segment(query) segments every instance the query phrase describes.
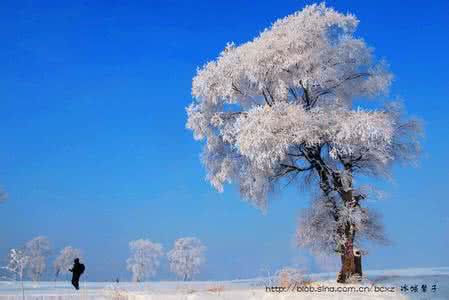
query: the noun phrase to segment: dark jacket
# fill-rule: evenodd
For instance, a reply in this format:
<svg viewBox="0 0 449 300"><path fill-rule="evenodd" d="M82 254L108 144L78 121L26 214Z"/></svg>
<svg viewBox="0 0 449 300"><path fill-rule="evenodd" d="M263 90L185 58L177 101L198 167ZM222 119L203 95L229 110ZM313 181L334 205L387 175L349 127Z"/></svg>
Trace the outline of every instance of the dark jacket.
<svg viewBox="0 0 449 300"><path fill-rule="evenodd" d="M78 262L75 262L73 266L69 271L72 272L74 277L78 277L84 272L85 266L82 264Z"/></svg>

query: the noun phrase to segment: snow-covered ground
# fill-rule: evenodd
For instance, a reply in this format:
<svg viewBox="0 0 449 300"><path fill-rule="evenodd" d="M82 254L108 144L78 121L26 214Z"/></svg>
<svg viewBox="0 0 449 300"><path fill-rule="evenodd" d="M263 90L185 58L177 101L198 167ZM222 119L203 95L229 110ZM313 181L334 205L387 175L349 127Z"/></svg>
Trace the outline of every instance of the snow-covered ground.
<svg viewBox="0 0 449 300"><path fill-rule="evenodd" d="M362 285L340 285L335 283L334 274L327 273L313 274L309 276L313 283L306 288L327 288L327 292L309 292L297 289L304 289L303 285L299 287L292 286L289 291L267 291L267 285L277 285L266 278L229 281L215 281L175 282L171 281L159 282L136 283L122 282L118 283L96 282L81 282L81 291L76 291L71 287L69 282L42 282L38 284L30 282L24 282L26 300L37 299L43 300L70 299L151 299L184 299L188 300L201 299L301 299L449 299L449 267L437 268L383 270L369 271L365 272L366 279ZM0 285L0 299L22 299L22 294L20 282L10 282L2 281ZM337 288L370 289L370 291L330 291ZM394 289L394 291L375 292L374 287ZM400 291L405 285L409 291ZM423 286L428 288L423 292Z"/></svg>

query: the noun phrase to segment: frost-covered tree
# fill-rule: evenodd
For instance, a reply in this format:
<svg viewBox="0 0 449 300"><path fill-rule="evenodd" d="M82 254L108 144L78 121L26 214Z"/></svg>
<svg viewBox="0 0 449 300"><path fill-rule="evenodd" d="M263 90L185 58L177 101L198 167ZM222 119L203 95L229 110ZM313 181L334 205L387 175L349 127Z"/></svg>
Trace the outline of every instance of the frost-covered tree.
<svg viewBox="0 0 449 300"><path fill-rule="evenodd" d="M300 181L316 195L311 208L304 212L298 231L298 244L320 251L336 252L341 256L342 268L338 280L343 283L355 272L354 245L362 238L383 239L382 228L374 213L362 206L372 188L362 186L355 181L359 176L373 176L388 177L393 162L414 162L419 154L419 122L404 118L400 105L390 101L372 102L368 108L363 101L377 99L387 94L392 78L386 63L375 59L371 48L360 38L354 36L359 21L352 14L342 14L322 4L308 5L301 11L277 21L253 40L239 46L229 43L219 57L200 68L193 80L192 88L193 102L187 109L188 116L187 127L192 130L195 139L205 141L202 159L207 171L207 178L218 191L222 191L225 183L234 183L239 186L242 197L262 209L266 209L269 194L282 184Z"/></svg>
<svg viewBox="0 0 449 300"><path fill-rule="evenodd" d="M167 256L170 266L171 271L181 278L185 281L192 279L193 275L198 274L202 265L205 261L204 253L206 248L199 239L192 237L183 237L185 238L180 238L175 241L174 246L172 250L168 252Z"/></svg>
<svg viewBox="0 0 449 300"><path fill-rule="evenodd" d="M60 273L61 274L68 274L69 270L72 266L75 258L79 258L82 259L82 257L81 250L74 248L70 246L66 246L61 250L59 254L56 258L53 264L53 265L55 269L55 276L58 277Z"/></svg>
<svg viewBox="0 0 449 300"><path fill-rule="evenodd" d="M130 241L129 246L131 252L131 256L127 259L127 267L130 272L132 272L132 280L136 282L140 282L146 279L155 275L158 268L160 264L160 257L164 255L162 245L158 243L154 243L148 240L142 239Z"/></svg>
<svg viewBox="0 0 449 300"><path fill-rule="evenodd" d="M25 254L23 250L17 249L11 249L8 255L8 264L7 266L3 268L10 272L18 279L22 281L23 281L24 273L27 266L29 262L29 257Z"/></svg>
<svg viewBox="0 0 449 300"><path fill-rule="evenodd" d="M24 273L26 268L29 263L30 259L25 253L23 250L15 249L11 249L8 256L8 265L2 269L5 269L9 272L13 274L14 274L16 280L20 280L21 283L22 297L24 300L25 298L23 281L24 277Z"/></svg>
<svg viewBox="0 0 449 300"><path fill-rule="evenodd" d="M28 272L31 277L33 281L39 281L43 273L45 272L46 268L47 259L51 252L51 247L48 238L41 236L37 236L25 244L25 254L29 257L29 261L27 267Z"/></svg>

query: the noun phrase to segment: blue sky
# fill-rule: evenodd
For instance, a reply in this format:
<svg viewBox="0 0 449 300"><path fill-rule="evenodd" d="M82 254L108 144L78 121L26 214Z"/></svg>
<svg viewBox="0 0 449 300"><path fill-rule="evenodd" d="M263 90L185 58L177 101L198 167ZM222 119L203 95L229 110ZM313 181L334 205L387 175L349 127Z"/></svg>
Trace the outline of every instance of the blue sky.
<svg viewBox="0 0 449 300"><path fill-rule="evenodd" d="M305 252L295 248L293 240L298 213L309 202L307 194L292 187L273 200L266 216L240 199L234 187L228 187L223 194L216 193L205 180L205 173L199 161L201 146L185 128L185 107L191 102L190 87L197 67L216 57L229 40L240 43L251 39L275 20L302 8L308 1L196 1L1 1L0 6L0 121L0 185L9 193L9 200L0 205L0 256L4 257L9 248L19 246L36 235L49 236L55 250L67 245L81 248L85 254L89 280L130 279L125 267L129 240L143 238L162 243L167 251L179 236L198 236L208 248L207 262L199 279L245 278L260 275L264 269L274 269L296 262ZM422 159L418 168L394 168L394 182L380 184L390 196L385 200L371 204L383 212L386 230L392 243L389 247L373 247L365 260L366 269L438 266L448 266L449 228L449 162L448 158L449 62L449 2L433 1L427 6L421 1L390 1L327 1L340 11L354 13L361 21L358 34L374 47L377 57L387 59L395 76L391 96L403 98L409 113L424 120L426 134ZM164 262L159 278L172 278Z"/></svg>

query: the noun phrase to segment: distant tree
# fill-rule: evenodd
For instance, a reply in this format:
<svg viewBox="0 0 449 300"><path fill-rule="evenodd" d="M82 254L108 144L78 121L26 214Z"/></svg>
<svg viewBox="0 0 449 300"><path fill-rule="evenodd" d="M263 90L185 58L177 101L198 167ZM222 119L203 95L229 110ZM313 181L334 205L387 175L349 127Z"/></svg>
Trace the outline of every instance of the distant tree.
<svg viewBox="0 0 449 300"><path fill-rule="evenodd" d="M60 273L61 274L67 274L71 272L67 271L72 267L75 258L79 258L82 259L82 255L80 250L72 247L70 246L65 246L60 252L53 264L55 269L55 276L58 277Z"/></svg>
<svg viewBox="0 0 449 300"><path fill-rule="evenodd" d="M130 272L132 272L132 280L136 282L140 282L151 277L155 275L158 268L160 264L160 257L163 256L163 249L162 245L158 243L154 243L148 240L142 239L130 241L129 246L131 252L131 256L127 259L127 267Z"/></svg>
<svg viewBox="0 0 449 300"><path fill-rule="evenodd" d="M2 268L12 273L17 278L15 279L23 280L25 269L29 262L29 257L25 255L24 251L19 249L11 249L8 256L8 265Z"/></svg>
<svg viewBox="0 0 449 300"><path fill-rule="evenodd" d="M27 270L33 281L39 281L42 275L45 271L48 257L51 252L51 247L48 238L41 236L37 236L25 244L25 254L29 257L29 261L27 265Z"/></svg>
<svg viewBox="0 0 449 300"><path fill-rule="evenodd" d="M240 188L241 196L265 211L269 196L277 187L296 182L310 188L316 195L311 209L305 211L298 230L298 244L320 251L336 253L341 256L342 267L337 280L343 282L356 273L354 247L364 238L384 241L382 227L375 214L363 206L372 189L356 184L356 176L375 176L388 177L393 162L414 162L418 158L420 126L416 120L404 119L400 106L393 102L361 108L353 104L356 99L361 106L364 100L387 94L392 78L385 62L374 60L373 51L362 39L353 36L359 22L354 15L340 13L322 4L313 4L294 14L279 20L253 40L238 46L230 43L216 60L208 63L197 72L192 85L193 102L187 109L188 116L187 127L193 130L195 140L206 140L202 160L207 171L207 178L220 193L225 183L236 183Z"/></svg>
<svg viewBox="0 0 449 300"><path fill-rule="evenodd" d="M7 195L6 192L4 192L1 188L0 190L0 203L5 201L7 199Z"/></svg>
<svg viewBox="0 0 449 300"><path fill-rule="evenodd" d="M199 239L192 237L184 237L176 240L173 248L167 255L170 266L171 271L181 278L185 281L192 279L193 275L198 274L201 266L205 261L204 253L206 249Z"/></svg>
<svg viewBox="0 0 449 300"><path fill-rule="evenodd" d="M9 272L13 274L14 274L16 280L19 279L21 283L22 294L22 298L25 299L23 280L24 278L24 273L26 268L30 261L30 257L27 256L23 250L15 249L11 249L9 253L8 261L8 265L2 269L6 269Z"/></svg>

